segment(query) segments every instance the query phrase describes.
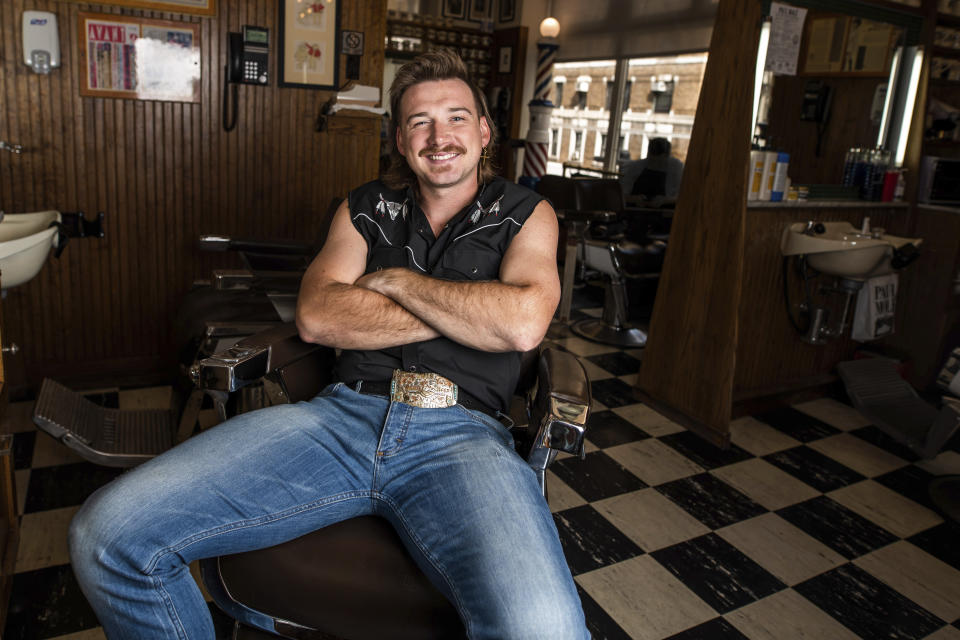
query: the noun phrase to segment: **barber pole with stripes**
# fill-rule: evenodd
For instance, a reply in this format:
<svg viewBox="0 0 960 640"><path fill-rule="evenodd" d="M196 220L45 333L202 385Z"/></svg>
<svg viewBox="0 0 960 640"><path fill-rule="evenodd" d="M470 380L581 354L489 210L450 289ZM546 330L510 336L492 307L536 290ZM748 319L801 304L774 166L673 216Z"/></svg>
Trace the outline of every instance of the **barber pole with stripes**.
<svg viewBox="0 0 960 640"><path fill-rule="evenodd" d="M554 106L549 98L552 81L552 70L558 46L555 42L537 42L538 58L534 98L529 104L531 122L525 142L525 149L522 175L537 178L542 177L546 172L548 153L550 115Z"/></svg>

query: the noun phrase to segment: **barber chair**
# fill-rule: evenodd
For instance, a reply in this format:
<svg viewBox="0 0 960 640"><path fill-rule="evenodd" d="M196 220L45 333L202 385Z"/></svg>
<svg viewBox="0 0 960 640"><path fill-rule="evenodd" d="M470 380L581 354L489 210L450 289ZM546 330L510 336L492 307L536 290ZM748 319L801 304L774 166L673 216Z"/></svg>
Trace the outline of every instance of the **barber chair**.
<svg viewBox="0 0 960 640"><path fill-rule="evenodd" d="M550 201L561 224L561 258L564 266L561 282L561 299L558 310L558 320L563 323L569 323L572 300L572 294L576 279L582 281L584 273L583 252L583 241L592 225L605 226L616 219L616 211L590 208L583 206L577 179L553 175L545 175L537 182L536 191Z"/></svg>
<svg viewBox="0 0 960 640"><path fill-rule="evenodd" d="M617 212L617 222L592 226L583 240L583 262L586 267L602 274L604 290L604 304L601 319L590 318L579 321L570 326L573 332L587 339L624 348L640 348L645 347L647 336L643 330L630 324L628 320L628 281L652 281L658 279L662 269L668 236L653 234L644 219L633 219L625 212L623 194L619 181L610 179L584 179L575 182L579 202L591 208Z"/></svg>
<svg viewBox="0 0 960 640"><path fill-rule="evenodd" d="M456 609L433 586L411 559L395 531L382 519L370 516L345 521L271 548L205 560L200 564L204 582L217 605L236 620L248 619L251 609L269 620L269 633L236 623L234 638L248 640L274 637L360 640L377 638L416 639L466 637ZM572 354L554 349L528 353L517 394L522 396L527 417L518 416L513 432L519 453L525 456L545 490L545 471L560 451L581 455L591 398L589 381L581 364ZM283 325L245 339L226 351L199 361L193 372L196 383L219 401L267 376L279 391L273 396L291 402L312 397L329 382L333 351L301 342L293 325Z"/></svg>

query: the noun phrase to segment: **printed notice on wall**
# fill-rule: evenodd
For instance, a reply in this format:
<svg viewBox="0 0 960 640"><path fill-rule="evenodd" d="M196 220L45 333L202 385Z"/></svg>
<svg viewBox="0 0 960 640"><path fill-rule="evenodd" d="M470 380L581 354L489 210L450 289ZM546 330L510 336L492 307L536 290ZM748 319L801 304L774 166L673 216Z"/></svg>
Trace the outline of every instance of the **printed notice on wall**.
<svg viewBox="0 0 960 640"><path fill-rule="evenodd" d="M199 101L200 57L198 28L196 24L154 20L115 15L80 13L80 56L84 77L80 90L81 95L91 96L195 102Z"/></svg>
<svg viewBox="0 0 960 640"><path fill-rule="evenodd" d="M805 18L807 13L806 9L772 1L771 6L771 29L765 69L781 75L797 75L797 65L802 37Z"/></svg>

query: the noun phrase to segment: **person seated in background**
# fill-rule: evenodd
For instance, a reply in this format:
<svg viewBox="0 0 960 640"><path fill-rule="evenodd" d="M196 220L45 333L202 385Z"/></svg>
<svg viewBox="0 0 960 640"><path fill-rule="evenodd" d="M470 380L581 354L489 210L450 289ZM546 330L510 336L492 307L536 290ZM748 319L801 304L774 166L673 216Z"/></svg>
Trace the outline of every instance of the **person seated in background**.
<svg viewBox="0 0 960 640"><path fill-rule="evenodd" d="M111 640L214 639L210 612L188 566L193 560L277 545L347 518L381 515L395 527L416 563L457 608L470 638L572 640L589 638L577 589L566 562L554 521L534 472L513 448L513 438L502 421L520 373L521 353L536 347L544 337L561 294L555 259L559 229L555 212L539 194L494 176L487 159L497 136L485 101L456 53L428 52L401 68L390 90L391 164L384 177L353 190L335 214L326 243L307 271L298 296L297 325L303 340L341 349L334 383L307 402L275 406L236 416L117 478L88 499L70 527L71 562L79 584Z"/></svg>
<svg viewBox="0 0 960 640"><path fill-rule="evenodd" d="M661 203L665 200L674 200L678 193L683 170L683 162L671 156L672 145L666 138L654 138L649 143L648 154L646 158L628 163L623 166L620 182L625 197L640 196L644 199L656 203Z"/></svg>

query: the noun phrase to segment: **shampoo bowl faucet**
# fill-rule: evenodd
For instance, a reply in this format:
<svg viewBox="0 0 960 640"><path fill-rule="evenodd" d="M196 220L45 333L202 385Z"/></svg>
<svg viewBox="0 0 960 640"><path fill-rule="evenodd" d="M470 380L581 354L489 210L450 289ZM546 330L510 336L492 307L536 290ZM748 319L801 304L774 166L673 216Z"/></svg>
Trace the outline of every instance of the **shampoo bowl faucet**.
<svg viewBox="0 0 960 640"><path fill-rule="evenodd" d="M22 151L22 146L18 144L11 144L4 141L0 140L0 150L5 150L15 154L20 154Z"/></svg>

